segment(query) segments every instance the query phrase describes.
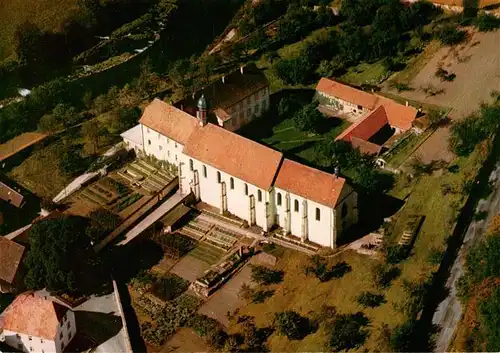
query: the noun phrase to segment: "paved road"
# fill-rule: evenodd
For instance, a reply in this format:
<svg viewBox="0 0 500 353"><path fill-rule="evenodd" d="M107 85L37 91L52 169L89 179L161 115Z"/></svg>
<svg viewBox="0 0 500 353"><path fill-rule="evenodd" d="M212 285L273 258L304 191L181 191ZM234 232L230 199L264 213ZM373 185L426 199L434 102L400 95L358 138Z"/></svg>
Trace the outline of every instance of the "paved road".
<svg viewBox="0 0 500 353"><path fill-rule="evenodd" d="M494 190L486 200L480 200L475 212L487 211L488 213L486 220L476 221L472 221L465 236L457 257L452 267L446 286L449 291L448 297L440 303L433 317L433 324L437 325L442 328L436 339L436 345L435 352L443 352L447 351L454 333L457 325L461 318L462 312L462 308L456 293L456 287L457 281L464 272L463 266L466 255L473 244L482 237L492 217L500 212L500 162L491 174L489 179L491 183L494 183Z"/></svg>
<svg viewBox="0 0 500 353"><path fill-rule="evenodd" d="M169 211L179 204L187 195L181 195L179 189L175 194L171 196L157 208L153 212L140 222L128 232L125 235L125 239L119 242L117 245L125 245L143 232L152 225Z"/></svg>

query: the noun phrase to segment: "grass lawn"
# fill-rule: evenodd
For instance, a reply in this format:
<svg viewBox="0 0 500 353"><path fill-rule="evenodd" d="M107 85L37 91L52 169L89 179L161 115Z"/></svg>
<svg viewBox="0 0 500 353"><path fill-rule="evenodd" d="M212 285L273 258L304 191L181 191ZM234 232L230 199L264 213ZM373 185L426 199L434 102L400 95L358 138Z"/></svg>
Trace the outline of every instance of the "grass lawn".
<svg viewBox="0 0 500 353"><path fill-rule="evenodd" d="M338 119L328 119L325 132L318 134L311 134L297 130L293 125L292 118L279 121L278 119L265 116L248 125L238 133L244 136L273 148L282 152L289 158L306 160L309 164L315 164L315 146L320 142L328 139L332 140L349 125L349 122Z"/></svg>
<svg viewBox="0 0 500 353"><path fill-rule="evenodd" d="M388 73L381 59L373 63L362 63L356 66L349 68L348 72L341 76L340 79L345 82L351 84L359 86L363 84L370 84L374 85L378 84L385 79Z"/></svg>
<svg viewBox="0 0 500 353"><path fill-rule="evenodd" d="M389 165L393 168L397 168L401 166L411 155L416 149L420 145L434 132L434 129L428 129L419 135L413 134L413 133L403 141L396 147L386 156L383 157Z"/></svg>
<svg viewBox="0 0 500 353"><path fill-rule="evenodd" d="M28 1L24 0L2 0L0 4L0 38L0 62L5 59L14 55L14 37L17 26L28 20L32 23L38 26L43 30L58 30L63 22L78 11L77 0L59 0L61 1L47 0Z"/></svg>
<svg viewBox="0 0 500 353"><path fill-rule="evenodd" d="M390 243L397 241L410 215L419 214L427 216L418 235L410 257L399 265L402 273L387 290L375 290L371 280L371 271L378 260L349 251L329 260L331 265L345 260L353 269L342 278L322 283L314 277L304 275L303 270L308 261L307 256L290 250L285 250L276 266L285 272L284 280L281 284L273 285L274 295L261 304L247 304L239 310L239 315L255 316L257 327L271 326L275 312L294 310L305 316L311 317L312 312L318 312L324 304L335 306L339 313L353 313L362 310L370 320L370 335L361 350L376 351L383 351L387 350L380 338L381 326L384 322L392 329L405 321L406 317L397 308L408 296L402 285L403 279L415 281L437 270L437 266L427 262L432 249L444 250L447 237L452 233L456 218L466 199L466 195L461 191L465 182L473 180L484 159L477 150L468 158L459 158L453 163L458 166L458 171L454 173L445 170L441 176L424 176L410 182L401 175L390 194L399 199L407 197L406 203L393 218L392 228L386 241ZM270 351L325 351L329 333L322 328L299 341L291 341L274 333L267 341ZM378 308L364 309L357 303L356 298L359 293L367 290L384 294L387 302ZM457 191L442 195L441 185L449 185ZM231 332L238 332L242 328L233 322L230 328Z"/></svg>
<svg viewBox="0 0 500 353"><path fill-rule="evenodd" d="M409 59L406 66L403 70L396 73L390 78L390 82L396 82L402 84L410 84L415 76L420 72L427 63L438 51L442 46L442 45L438 40L434 40L429 43L421 53Z"/></svg>

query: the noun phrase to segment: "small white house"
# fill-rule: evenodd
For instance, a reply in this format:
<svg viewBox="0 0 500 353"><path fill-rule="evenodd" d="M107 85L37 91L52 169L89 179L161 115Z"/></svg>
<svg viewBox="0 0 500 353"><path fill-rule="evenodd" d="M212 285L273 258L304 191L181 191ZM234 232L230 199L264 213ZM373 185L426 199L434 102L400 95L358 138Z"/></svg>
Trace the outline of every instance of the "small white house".
<svg viewBox="0 0 500 353"><path fill-rule="evenodd" d="M55 302L49 297L43 297L33 292L26 292L16 297L15 299L0 316L0 341L5 342L9 346L23 352L51 353L55 352L58 353L63 352L74 337L76 333L75 315L71 310L64 306Z"/></svg>

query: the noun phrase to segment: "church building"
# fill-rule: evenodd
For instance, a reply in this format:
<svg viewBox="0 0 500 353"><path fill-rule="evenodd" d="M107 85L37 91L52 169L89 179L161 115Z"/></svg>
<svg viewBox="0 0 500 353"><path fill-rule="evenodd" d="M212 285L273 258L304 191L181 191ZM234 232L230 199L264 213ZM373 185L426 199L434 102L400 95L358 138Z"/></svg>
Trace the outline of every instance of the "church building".
<svg viewBox="0 0 500 353"><path fill-rule="evenodd" d="M193 193L195 198L219 209L220 213L228 213L247 221L249 225L257 225L267 232L278 226L284 234L291 234L305 241L310 241L325 247L335 248L339 237L345 229L357 222L357 194L338 173L332 175L284 158L282 153L243 137L229 130L208 121L208 103L203 95L198 99L196 117L180 109L156 99L146 109L137 126L132 129L142 137L142 151L139 144L132 144L126 132L122 135L130 148L138 149L143 153L176 165L178 172L180 193L185 194Z"/></svg>

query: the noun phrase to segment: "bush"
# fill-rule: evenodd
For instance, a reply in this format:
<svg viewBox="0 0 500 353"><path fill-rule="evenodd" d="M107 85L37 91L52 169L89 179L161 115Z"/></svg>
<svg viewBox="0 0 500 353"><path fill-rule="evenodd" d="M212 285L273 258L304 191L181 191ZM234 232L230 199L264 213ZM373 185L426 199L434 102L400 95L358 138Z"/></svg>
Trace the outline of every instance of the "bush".
<svg viewBox="0 0 500 353"><path fill-rule="evenodd" d="M274 64L274 69L278 78L286 85L291 85L308 84L314 81L315 77L314 73L315 67L306 56L300 56L290 59L282 59L278 61Z"/></svg>
<svg viewBox="0 0 500 353"><path fill-rule="evenodd" d="M485 125L481 118L475 115L471 115L462 120L459 121L452 125L451 130L450 145L458 156L465 156L470 154L480 142L487 138L489 132L485 129Z"/></svg>
<svg viewBox="0 0 500 353"><path fill-rule="evenodd" d="M475 20L475 23L479 31L483 32L490 31L500 28L500 19L495 16L488 14L483 14L478 16Z"/></svg>
<svg viewBox="0 0 500 353"><path fill-rule="evenodd" d="M205 338L210 345L217 349L222 349L224 346L228 336L223 327L218 321L205 315L201 314L196 314L187 322L187 326L191 327L200 337Z"/></svg>
<svg viewBox="0 0 500 353"><path fill-rule="evenodd" d="M161 232L155 232L153 236L153 240L161 246L166 255L170 256L174 258L179 258L181 257L190 251L195 247L196 243L195 241L188 237L178 233L168 234L164 234Z"/></svg>
<svg viewBox="0 0 500 353"><path fill-rule="evenodd" d="M428 262L432 265L440 265L443 258L443 251L439 250L440 249L432 248L430 252L428 258Z"/></svg>
<svg viewBox="0 0 500 353"><path fill-rule="evenodd" d="M377 294L365 291L360 294L357 298L357 300L359 304L366 308L368 307L373 308L377 307L387 302L383 294Z"/></svg>
<svg viewBox="0 0 500 353"><path fill-rule="evenodd" d="M392 264L392 265L397 264L407 258L409 248L406 246L397 245L393 245L393 246L388 247L385 252L385 258L387 263Z"/></svg>
<svg viewBox="0 0 500 353"><path fill-rule="evenodd" d="M325 122L325 118L322 113L317 110L317 104L310 103L302 108L302 109L295 113L292 120L294 125L299 131L312 132L319 132L321 125Z"/></svg>
<svg viewBox="0 0 500 353"><path fill-rule="evenodd" d="M286 336L289 340L299 340L305 337L310 333L310 329L309 320L306 318L293 311L288 311L282 312L275 313L274 323L274 327L278 333L278 334Z"/></svg>
<svg viewBox="0 0 500 353"><path fill-rule="evenodd" d="M455 45L460 43L465 40L466 36L466 32L462 30L460 30L453 26L447 26L443 28L442 28L440 32L438 33L438 37L443 44L448 45Z"/></svg>
<svg viewBox="0 0 500 353"><path fill-rule="evenodd" d="M156 296L165 301L174 299L175 298L185 291L186 291L189 285L189 282L178 276L170 273L162 277L156 279L153 285L152 291Z"/></svg>
<svg viewBox="0 0 500 353"><path fill-rule="evenodd" d="M390 345L392 349L396 352L408 352L413 350L412 337L413 332L415 329L416 324L415 320L411 319L405 322L401 325L395 328L390 338Z"/></svg>
<svg viewBox="0 0 500 353"><path fill-rule="evenodd" d="M326 282L333 278L339 278L343 277L346 273L350 272L352 269L350 265L344 261L336 264L329 269L325 259L318 255L313 255L309 261L310 265L306 266L304 271L307 276L312 273L322 282Z"/></svg>
<svg viewBox="0 0 500 353"><path fill-rule="evenodd" d="M276 284L281 282L283 279L284 273L283 271L268 269L270 268L260 265L251 265L252 275L252 280L262 285Z"/></svg>
<svg viewBox="0 0 500 353"><path fill-rule="evenodd" d="M450 73L446 70L441 67L440 67L436 70L435 75L435 76L441 79L441 81L446 81L450 82L455 80L456 76L454 73Z"/></svg>
<svg viewBox="0 0 500 353"><path fill-rule="evenodd" d="M368 318L361 312L354 314L347 314L337 315L334 322L333 327L330 333L329 347L332 351L336 352L344 350L355 349L361 346L365 342L370 332L364 328L369 324Z"/></svg>
<svg viewBox="0 0 500 353"><path fill-rule="evenodd" d="M377 264L374 268L372 274L372 278L374 285L378 288L386 288L390 286L393 280L399 276L401 272L399 268L386 265L382 264Z"/></svg>

